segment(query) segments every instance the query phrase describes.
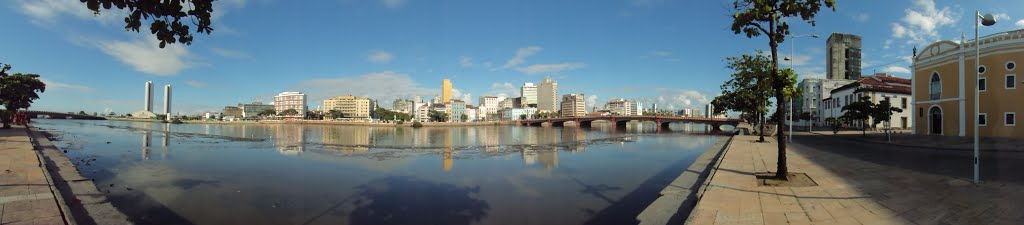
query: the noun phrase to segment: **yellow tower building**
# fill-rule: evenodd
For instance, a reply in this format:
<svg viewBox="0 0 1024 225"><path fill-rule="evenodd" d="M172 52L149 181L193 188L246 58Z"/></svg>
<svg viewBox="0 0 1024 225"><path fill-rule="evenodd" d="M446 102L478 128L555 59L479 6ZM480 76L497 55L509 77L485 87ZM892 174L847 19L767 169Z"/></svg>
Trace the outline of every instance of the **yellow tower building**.
<svg viewBox="0 0 1024 225"><path fill-rule="evenodd" d="M444 102L448 102L452 99L452 95L451 91L452 89L452 85L449 79L443 79L442 84L442 99L440 99Z"/></svg>

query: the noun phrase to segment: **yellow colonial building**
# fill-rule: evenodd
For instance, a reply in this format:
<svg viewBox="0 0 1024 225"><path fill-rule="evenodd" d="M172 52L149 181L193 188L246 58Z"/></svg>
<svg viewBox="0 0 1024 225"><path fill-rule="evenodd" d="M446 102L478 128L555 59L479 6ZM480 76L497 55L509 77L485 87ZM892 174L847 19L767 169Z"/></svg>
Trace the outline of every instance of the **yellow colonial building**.
<svg viewBox="0 0 1024 225"><path fill-rule="evenodd" d="M913 71L912 88L914 103L914 133L919 134L954 136L974 136L974 122L979 122L979 136L1008 137L1024 138L1024 129L1016 129L1016 113L1024 113L1024 88L1016 88L1022 83L1016 76L1017 61L1024 62L1024 30L1015 30L980 38L980 67L975 61L975 41L941 41L931 44L915 55L913 59ZM980 90L980 113L975 119L975 84ZM981 75L976 75L975 68Z"/></svg>

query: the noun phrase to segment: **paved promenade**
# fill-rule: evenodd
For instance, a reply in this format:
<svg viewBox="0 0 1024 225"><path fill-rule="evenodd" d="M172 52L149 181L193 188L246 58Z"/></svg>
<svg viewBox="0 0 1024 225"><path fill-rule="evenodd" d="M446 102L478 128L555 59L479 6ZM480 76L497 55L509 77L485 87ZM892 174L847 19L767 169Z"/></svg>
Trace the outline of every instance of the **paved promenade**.
<svg viewBox="0 0 1024 225"><path fill-rule="evenodd" d="M843 142L834 137L804 134L795 138L797 144L790 145L788 155L790 171L806 173L820 186L812 187L759 187L752 173L774 171L777 158L776 143L753 143L757 136L737 136L702 198L688 220L688 224L977 224L1024 224L1024 187L1020 183L995 181L975 185L964 179L932 171L895 166L887 163L879 164L866 157L850 157L836 152L887 151L882 144L872 147ZM928 161L929 153L924 151L918 158L909 160ZM800 144L802 140L811 143L818 142L812 146ZM969 163L970 158L965 158L962 163ZM832 151L822 151L822 147Z"/></svg>
<svg viewBox="0 0 1024 225"><path fill-rule="evenodd" d="M52 184L48 182L36 153L31 144L24 127L15 127L11 129L0 129L0 171L0 212L0 224L7 225L40 224L65 224L64 218L61 213L54 194L55 190Z"/></svg>

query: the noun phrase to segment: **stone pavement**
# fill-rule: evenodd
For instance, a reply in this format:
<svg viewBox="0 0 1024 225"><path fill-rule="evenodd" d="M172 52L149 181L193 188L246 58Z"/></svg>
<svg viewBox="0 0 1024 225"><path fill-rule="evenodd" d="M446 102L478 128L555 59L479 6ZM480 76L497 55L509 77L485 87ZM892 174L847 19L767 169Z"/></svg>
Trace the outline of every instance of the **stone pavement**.
<svg viewBox="0 0 1024 225"><path fill-rule="evenodd" d="M752 173L774 171L777 158L776 143L755 143L757 136L736 136L723 161L687 222L689 224L973 224L1024 224L1024 186L1012 183L993 182L975 185L964 179L883 165L815 149L797 143L790 146L787 156L790 171L806 173L820 186L810 187L759 187ZM819 136L807 136L806 138L824 138ZM835 143L837 149L843 143Z"/></svg>
<svg viewBox="0 0 1024 225"><path fill-rule="evenodd" d="M0 212L0 224L6 225L41 224L66 224L58 205L52 184L48 181L35 151L28 137L24 127L15 126L11 129L0 129L0 171Z"/></svg>

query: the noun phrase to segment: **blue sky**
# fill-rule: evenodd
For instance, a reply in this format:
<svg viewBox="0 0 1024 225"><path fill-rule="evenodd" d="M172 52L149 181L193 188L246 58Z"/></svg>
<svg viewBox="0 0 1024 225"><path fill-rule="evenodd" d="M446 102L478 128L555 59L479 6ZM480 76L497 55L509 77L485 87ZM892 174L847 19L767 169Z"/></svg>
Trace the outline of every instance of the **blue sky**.
<svg viewBox="0 0 1024 225"><path fill-rule="evenodd" d="M720 92L719 85L729 76L722 59L767 48L765 37L750 39L729 31L731 0L689 1L650 0L590 1L545 0L489 1L351 0L313 1L249 0L216 0L213 35L197 34L192 45L173 45L160 50L151 34L124 31L123 12L107 11L93 16L79 0L10 0L0 12L0 25L7 35L0 35L0 62L12 64L15 72L42 74L49 88L32 108L40 110L126 113L142 109L144 81L153 80L158 88L168 83L175 87L173 111L184 113L214 111L240 102L269 101L271 96L284 91L301 91L310 95L310 106L314 108L326 97L349 94L369 96L388 106L393 99L438 95L442 78L452 79L457 96L475 102L480 95L518 96L517 88L525 82L538 82L548 76L559 81L559 93L586 93L589 107L615 97L638 99L667 108L700 107ZM973 37L972 14L976 8L999 15L999 24L983 29L983 34L1024 28L1024 14L1009 12L1024 7L1024 1L983 0L966 2L949 0L865 1L838 1L837 11L821 13L814 28L801 22L794 24L794 34L819 34L819 39L803 38L795 40L795 68L802 77L824 77L824 41L831 32L863 35L864 73L887 72L906 78L911 50L941 39L959 39L961 32ZM783 43L779 53L789 55L790 43ZM162 100L162 91L157 90L156 97Z"/></svg>

